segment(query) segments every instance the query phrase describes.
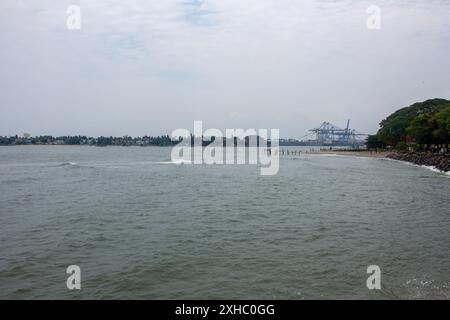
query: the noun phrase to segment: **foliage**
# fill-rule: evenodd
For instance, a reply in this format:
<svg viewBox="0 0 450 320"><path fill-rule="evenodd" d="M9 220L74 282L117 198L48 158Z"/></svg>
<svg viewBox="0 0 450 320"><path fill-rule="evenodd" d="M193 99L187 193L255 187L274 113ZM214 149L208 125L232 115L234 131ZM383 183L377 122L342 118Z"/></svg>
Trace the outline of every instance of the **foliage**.
<svg viewBox="0 0 450 320"><path fill-rule="evenodd" d="M180 142L178 141L172 141L171 137L168 135L152 137L147 136L134 138L129 136L119 137L107 137L101 136L97 138L82 136L64 136L56 137L50 136L20 137L16 135L15 136L5 137L0 136L0 145L30 145L39 144L52 145L56 144L71 145L87 145L106 146L110 145L121 146L171 146Z"/></svg>
<svg viewBox="0 0 450 320"><path fill-rule="evenodd" d="M403 141L401 141L396 144L395 149L398 151L406 151L408 148L408 144L405 142Z"/></svg>
<svg viewBox="0 0 450 320"><path fill-rule="evenodd" d="M435 128L433 131L433 138L439 143L440 143L444 144L449 142L450 140L450 104L449 104L435 113L434 117L433 115L433 120L435 124Z"/></svg>
<svg viewBox="0 0 450 320"><path fill-rule="evenodd" d="M408 107L402 108L390 115L380 123L380 128L375 137L369 137L368 142L368 146L381 142L387 145L396 146L401 142L405 143L414 142L423 146L428 147L432 144L448 144L450 132L450 101L442 99L432 99L416 103Z"/></svg>
<svg viewBox="0 0 450 320"><path fill-rule="evenodd" d="M372 149L376 149L383 148L385 147L385 143L376 135L369 135L367 138L366 142L367 148Z"/></svg>

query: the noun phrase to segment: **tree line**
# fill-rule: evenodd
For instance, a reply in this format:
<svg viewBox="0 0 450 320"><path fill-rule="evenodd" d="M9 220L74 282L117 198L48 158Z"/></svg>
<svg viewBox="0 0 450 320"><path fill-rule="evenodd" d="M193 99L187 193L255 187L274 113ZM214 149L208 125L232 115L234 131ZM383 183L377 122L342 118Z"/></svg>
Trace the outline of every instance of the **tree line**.
<svg viewBox="0 0 450 320"><path fill-rule="evenodd" d="M121 137L108 137L102 136L94 138L80 135L76 136L62 136L54 137L50 135L32 137L27 135L21 136L16 135L14 136L0 136L0 145L85 145L106 146L110 145L123 146L170 146L178 143L178 141L173 142L169 135L157 136L131 137L127 136Z"/></svg>
<svg viewBox="0 0 450 320"><path fill-rule="evenodd" d="M84 145L107 146L111 145L120 146L172 146L184 141L185 144L193 146L197 143L198 145L206 146L216 141L222 139L223 146L238 146L239 143L243 143L245 146L249 146L252 137L258 147L263 142L269 146L271 145L270 141L266 141L259 136L246 136L241 139L236 137L232 138L220 137L194 137L191 133L190 137L184 138L180 137L172 140L169 135L156 136L132 137L128 136L120 137L109 137L101 136L96 138L84 136L62 136L54 137L49 135L32 137L26 134L23 136L0 136L0 145Z"/></svg>
<svg viewBox="0 0 450 320"><path fill-rule="evenodd" d="M443 148L447 149L450 142L450 101L443 99L432 99L422 102L418 102L406 107L400 109L390 115L380 123L380 128L375 135L370 135L367 139L367 147L371 149L391 147L401 150L409 148L428 150L432 148Z"/></svg>

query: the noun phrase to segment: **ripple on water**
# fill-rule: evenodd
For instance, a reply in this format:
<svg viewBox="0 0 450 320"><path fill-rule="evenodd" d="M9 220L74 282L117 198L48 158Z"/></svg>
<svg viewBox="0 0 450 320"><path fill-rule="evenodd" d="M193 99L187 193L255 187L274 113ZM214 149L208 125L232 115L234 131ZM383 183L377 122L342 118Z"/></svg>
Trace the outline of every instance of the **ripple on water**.
<svg viewBox="0 0 450 320"><path fill-rule="evenodd" d="M432 171L391 161L344 157L302 156L291 159L281 159L279 175L262 178L255 166L196 166L166 163L170 156L170 148L49 148L9 148L0 168L0 298L231 298L254 299L365 298L448 299L450 262L446 253L450 252L450 212L447 205L450 188L449 180ZM76 263L82 268L83 290L76 293L67 291L65 267ZM367 265L378 264L382 271L383 292L369 292L365 286ZM43 165L30 165L30 159L34 160Z"/></svg>

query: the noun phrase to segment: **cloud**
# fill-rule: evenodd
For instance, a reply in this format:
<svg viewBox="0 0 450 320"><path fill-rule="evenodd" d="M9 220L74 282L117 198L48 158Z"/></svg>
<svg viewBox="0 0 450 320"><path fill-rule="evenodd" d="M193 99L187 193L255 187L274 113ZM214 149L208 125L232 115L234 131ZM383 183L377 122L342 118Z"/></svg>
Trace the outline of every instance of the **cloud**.
<svg viewBox="0 0 450 320"><path fill-rule="evenodd" d="M450 63L448 56L450 49L450 4L446 1L390 1L210 0L121 1L117 0L25 1L4 0L0 4L0 87L0 135L24 132L62 134L157 134L169 132L178 127L192 126L193 119L201 119L209 127L257 127L280 128L283 136L299 137L310 127L327 120L342 126L349 117L358 131L371 132L376 130L379 121L393 110L418 100L436 97L450 97ZM78 32L66 29L66 8L72 4L79 5L82 11L82 28ZM373 3L382 8L382 30L372 31L366 29L367 7Z"/></svg>

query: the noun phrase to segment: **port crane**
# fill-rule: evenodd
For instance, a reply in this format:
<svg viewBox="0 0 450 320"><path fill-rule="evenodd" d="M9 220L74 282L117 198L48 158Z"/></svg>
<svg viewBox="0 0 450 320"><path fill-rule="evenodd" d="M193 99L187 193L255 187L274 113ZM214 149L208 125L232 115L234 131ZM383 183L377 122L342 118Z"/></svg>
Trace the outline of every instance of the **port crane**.
<svg viewBox="0 0 450 320"><path fill-rule="evenodd" d="M344 129L337 126L329 122L324 122L317 127L310 129L306 135L299 139L301 141L308 142L315 145L326 145L347 146L358 145L363 144L367 134L361 133L355 130L350 128L350 119L349 119ZM305 140L308 136L310 139Z"/></svg>

